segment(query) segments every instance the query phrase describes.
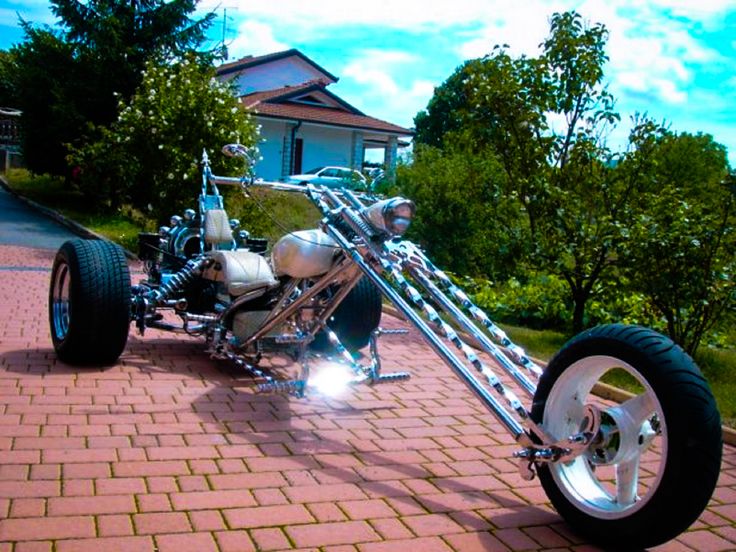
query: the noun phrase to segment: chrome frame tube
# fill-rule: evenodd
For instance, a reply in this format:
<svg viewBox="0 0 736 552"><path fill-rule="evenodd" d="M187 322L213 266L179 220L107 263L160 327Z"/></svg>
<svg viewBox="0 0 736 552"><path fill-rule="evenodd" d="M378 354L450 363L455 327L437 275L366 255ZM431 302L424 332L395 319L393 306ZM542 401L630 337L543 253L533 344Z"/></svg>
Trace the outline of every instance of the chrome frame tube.
<svg viewBox="0 0 736 552"><path fill-rule="evenodd" d="M242 345L243 349L262 337L263 337L277 325L287 319L300 309L318 293L333 283L337 275L338 275L346 270L345 262L338 262L332 269L323 276L311 287L295 301L276 314L271 318L256 332L245 341ZM353 285L357 280L360 274L355 274Z"/></svg>
<svg viewBox="0 0 736 552"><path fill-rule="evenodd" d="M489 409L502 425L509 431L516 441L526 446L531 445L531 441L522 426L488 390L480 384L470 370L458 359L425 322L383 278L366 262L353 244L349 243L341 233L331 225L327 224L325 228L327 232L347 253L350 257L391 302L409 319L422 334L434 350Z"/></svg>
<svg viewBox="0 0 736 552"><path fill-rule="evenodd" d="M408 267L408 273L419 282L430 295L434 299L439 303L441 307L457 321L468 334L473 338L499 363L531 398L536 391L536 384L526 377L524 373L517 369L513 362L506 356L502 350L491 341L485 333L481 332L473 322L424 274L414 267Z"/></svg>
<svg viewBox="0 0 736 552"><path fill-rule="evenodd" d="M548 440L541 429L528 418L528 413L490 370L485 369L472 353L468 354L469 348L451 329L445 332L448 338L466 354L466 359L488 377L490 388L486 387L472 371L448 346L444 341L384 277L385 273L400 274L399 269L407 272L482 346L529 396L534 394L537 386L513 364L529 369L533 376L538 376L541 370L523 354L523 350L507 339L502 340L501 347L509 347L513 361L496 345L476 323L465 315L454 301L459 301L463 308L469 308L474 317L497 339L502 332L484 315L479 321L476 311L483 312L468 301L461 300L464 295L460 290L448 288L454 299L447 296L432 280L436 277L443 287L454 286L443 279L444 273L436 269L423 255L419 256L428 263L429 275L409 260L395 254L375 239L379 236L362 214L364 200L370 203L377 199L373 196L354 193L346 190L338 191L319 186L270 182L239 178L214 176L210 172L206 177L215 185L238 185L246 194L249 186L306 194L325 216L320 226L344 251L348 262L355 263L360 271L353 279L356 283L362 271L382 293L420 332L429 345L460 378L519 443L526 447L534 447L530 434L537 434L544 442ZM263 337L278 324L291 316L334 280L335 276L346 268L344 262L339 264L295 301L276 314L257 332L246 341L245 346ZM349 240L333 222L339 220L348 226L357 239ZM405 285L407 297L423 299L417 290ZM444 331L446 323L438 321L434 309L425 309ZM494 392L510 401L511 411L495 396ZM527 431L515 414L529 427ZM285 297L278 304L283 306Z"/></svg>

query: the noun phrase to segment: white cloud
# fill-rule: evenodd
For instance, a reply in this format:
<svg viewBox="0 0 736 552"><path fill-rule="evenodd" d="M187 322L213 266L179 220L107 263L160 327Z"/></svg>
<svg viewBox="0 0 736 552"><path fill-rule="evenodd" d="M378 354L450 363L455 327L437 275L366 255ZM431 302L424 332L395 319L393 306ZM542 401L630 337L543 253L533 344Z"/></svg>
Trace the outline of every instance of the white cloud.
<svg viewBox="0 0 736 552"><path fill-rule="evenodd" d="M543 23L552 12L574 9L584 14L607 15L625 9L635 12L643 9L657 11L667 10L677 16L701 22L718 21L724 12L733 7L733 0L636 0L526 0L522 2L514 0L405 0L398 2L391 0L374 0L370 3L339 0L323 0L319 2L305 2L301 0L280 0L276 2L256 2L236 5L235 11L241 15L260 20L277 21L282 25L319 32L330 27L345 25L375 26L393 29L418 30L433 28L441 29L460 25L477 24L490 28L504 28L510 22L517 34L511 35L516 41L525 40L527 35L533 34L540 19ZM205 0L198 5L200 12L221 8L221 0Z"/></svg>
<svg viewBox="0 0 736 552"><path fill-rule="evenodd" d="M327 37L335 28L350 25L376 28L378 37L392 29L421 33L453 32L457 39L455 57L457 62L489 53L495 44L508 44L512 54L538 55L540 44L549 33L549 17L553 12L577 9L589 23L603 22L609 31L608 51L610 60L606 73L614 92L632 91L658 97L665 103L682 103L687 97L687 89L693 77L691 65L718 61L719 53L689 34L691 24L713 25L722 19L722 14L732 6L732 0L589 0L531 0L523 2L512 0L453 0L405 0L401 2L382 0L365 3L326 0L316 3L306 3L300 0L281 0L277 2L251 3L237 7L236 13L245 19L231 48L233 55L271 52L289 47L276 37L288 36L295 44L309 43L310 39ZM384 94L393 95L405 92L410 87L395 70L395 64L405 61L407 52L375 50L348 64L341 74ZM421 56L421 45L415 51Z"/></svg>
<svg viewBox="0 0 736 552"><path fill-rule="evenodd" d="M418 61L418 56L400 51L384 51L373 49L368 49L361 52L359 56L348 62L341 72L340 88L360 90L360 94L351 94L360 98L354 103L371 114L400 125L411 126L413 115L425 107L434 92L435 84L425 79L411 79L396 77L406 73L409 68Z"/></svg>
<svg viewBox="0 0 736 552"><path fill-rule="evenodd" d="M655 0L651 3L663 9L671 10L674 15L704 22L705 23L720 22L722 14L728 10L733 8L733 0Z"/></svg>
<svg viewBox="0 0 736 552"><path fill-rule="evenodd" d="M246 55L260 55L289 49L291 47L275 38L272 26L268 24L250 20L247 20L239 25L236 38L227 44L230 59L234 59L242 57Z"/></svg>
<svg viewBox="0 0 736 552"><path fill-rule="evenodd" d="M589 24L603 22L609 33L607 51L610 59L605 76L612 84L612 91L625 93L629 91L649 95L669 104L678 104L687 100L687 90L694 78L693 65L719 62L723 58L716 50L695 38L689 31L693 23L713 24L732 3L719 0L654 0L650 2L637 2L633 0L585 0L581 2L526 2L508 11L500 11L503 15L486 21L475 37L458 46L458 50L462 58L478 57L488 53L494 44L509 44L512 54L538 55L538 46L549 33L549 15L554 11L575 8ZM675 14L679 18L673 18L668 14Z"/></svg>
<svg viewBox="0 0 736 552"><path fill-rule="evenodd" d="M255 2L239 7L240 13L257 18L278 21L293 27L309 27L316 31L324 27L354 24L389 27L395 29L413 29L429 25L444 27L460 23L476 20L482 15L497 10L496 4L503 4L505 8L513 8L516 4L511 0L503 0L491 6L485 0L457 0L451 3L444 0L405 0L399 3L392 0L375 0L369 3L363 2L347 2L343 0L323 0L319 2L305 2L301 0L280 0L276 2ZM218 3L214 0L209 0L201 5L201 9L215 8Z"/></svg>
<svg viewBox="0 0 736 552"><path fill-rule="evenodd" d="M370 93L383 96L391 96L401 93L400 88L396 81L391 74L400 66L416 60L416 56L400 51L385 51L373 49L363 50L359 57L348 63L342 71L342 77L351 79L367 87Z"/></svg>
<svg viewBox="0 0 736 552"><path fill-rule="evenodd" d="M694 78L693 66L721 61L721 54L689 32L694 23L706 28L723 23L723 13L733 8L733 0L541 0L454 0L450 3L445 0L375 0L369 3L326 0L314 3L297 0L240 4L227 14L245 19L230 49L233 56L271 52L288 48L285 39L297 45L328 37L337 28L353 25L376 29L377 44L394 29L418 34L418 40L426 40L435 32L455 37L455 51L446 54L457 62L489 53L495 44L508 44L513 55L538 55L540 44L549 33L549 17L553 12L575 9L590 23L602 22L610 32L607 48L610 59L605 74L615 95L635 94L655 98L666 104L680 104L688 99L688 90ZM396 70L401 64L412 62L427 65L433 61L425 58L421 44L417 44L414 53L376 48L365 50L361 56L336 69L338 75L362 85L369 96L381 95L392 103L398 95L423 96L416 90L415 73ZM218 0L204 0L199 9L214 9Z"/></svg>

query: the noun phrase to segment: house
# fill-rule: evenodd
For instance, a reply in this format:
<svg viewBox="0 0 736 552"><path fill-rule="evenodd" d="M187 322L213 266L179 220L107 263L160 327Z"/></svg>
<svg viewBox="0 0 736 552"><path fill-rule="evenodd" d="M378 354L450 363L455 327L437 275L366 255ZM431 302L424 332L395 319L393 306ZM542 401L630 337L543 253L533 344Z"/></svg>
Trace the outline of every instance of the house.
<svg viewBox="0 0 736 552"><path fill-rule="evenodd" d="M217 67L218 79L233 80L245 106L253 111L260 126L262 142L260 148L262 159L256 166L256 176L269 180L278 180L319 166L332 165L345 166L362 170L366 149L379 148L384 150L384 163L390 175L395 170L398 148L408 146L406 139L413 135L413 131L367 115L328 90L328 86L337 82L337 78L296 49L259 56L249 56Z"/></svg>

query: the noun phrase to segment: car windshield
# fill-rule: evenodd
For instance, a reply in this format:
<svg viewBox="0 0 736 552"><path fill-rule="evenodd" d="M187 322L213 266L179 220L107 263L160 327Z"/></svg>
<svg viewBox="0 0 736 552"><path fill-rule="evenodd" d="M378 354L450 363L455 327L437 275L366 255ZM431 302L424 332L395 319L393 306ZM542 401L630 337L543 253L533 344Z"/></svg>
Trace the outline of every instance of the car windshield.
<svg viewBox="0 0 736 552"><path fill-rule="evenodd" d="M305 172L304 174L315 174L322 170L325 167L317 167L315 168L314 168Z"/></svg>

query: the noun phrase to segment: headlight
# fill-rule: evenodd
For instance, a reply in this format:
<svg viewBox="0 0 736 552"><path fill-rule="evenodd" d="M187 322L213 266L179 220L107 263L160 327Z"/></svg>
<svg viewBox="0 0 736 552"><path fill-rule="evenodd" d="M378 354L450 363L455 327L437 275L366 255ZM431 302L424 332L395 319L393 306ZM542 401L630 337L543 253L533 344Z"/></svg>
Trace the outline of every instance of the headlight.
<svg viewBox="0 0 736 552"><path fill-rule="evenodd" d="M377 202L364 210L363 213L365 217L375 229L393 236L400 236L404 234L408 228L416 210L414 203L410 200L399 197L395 197Z"/></svg>

